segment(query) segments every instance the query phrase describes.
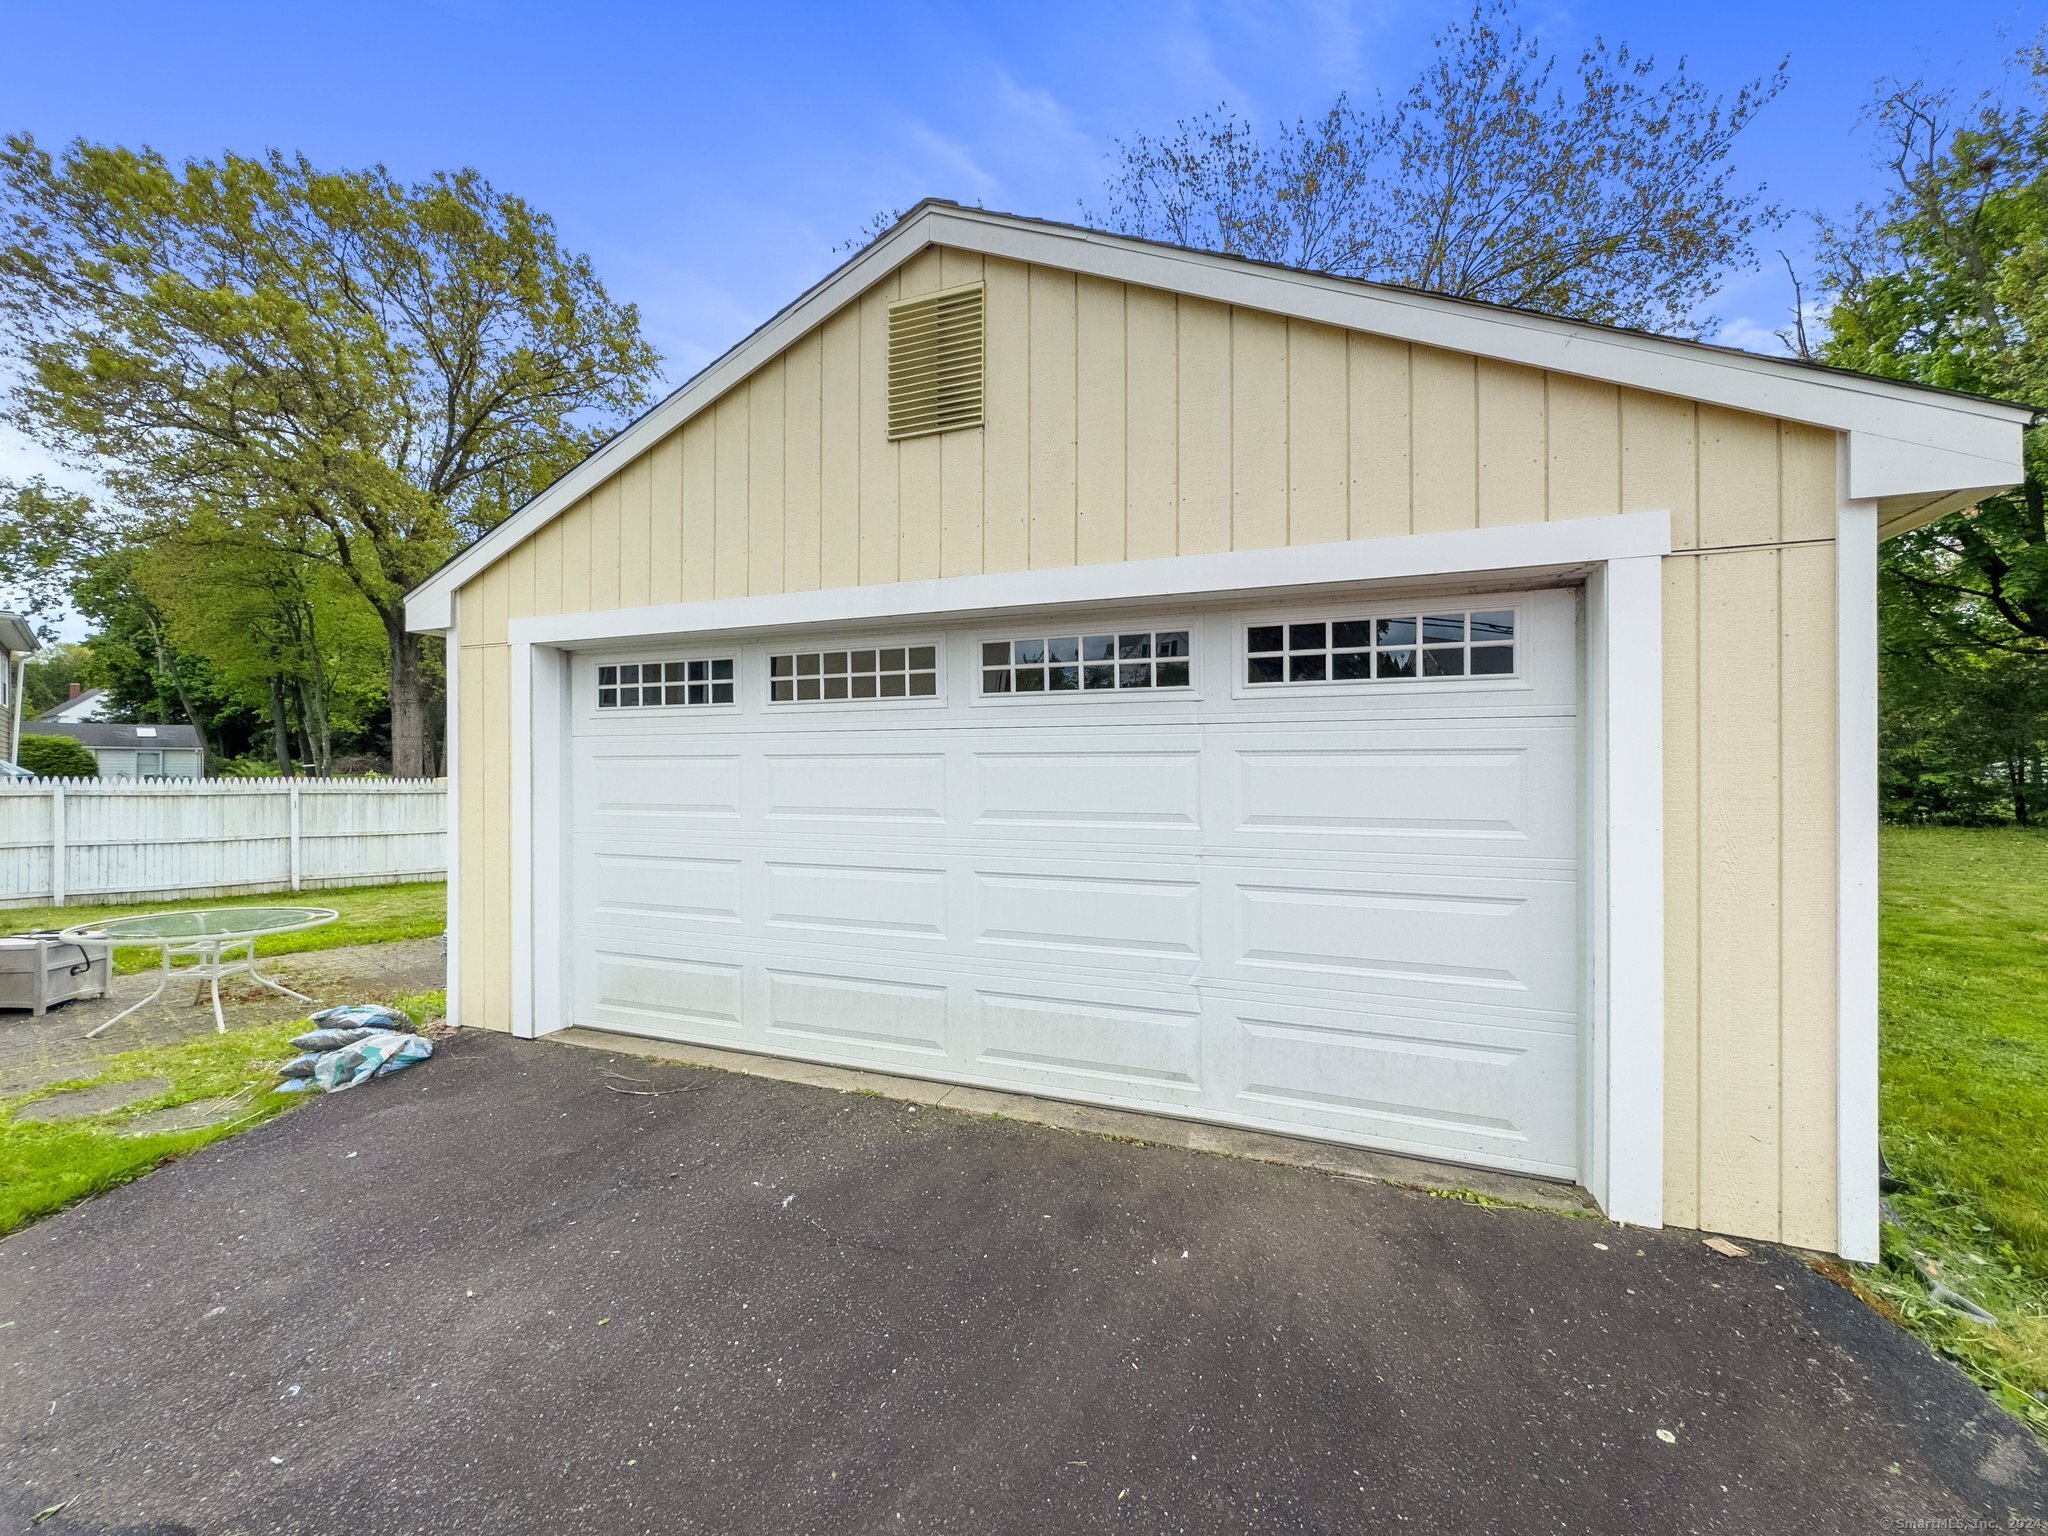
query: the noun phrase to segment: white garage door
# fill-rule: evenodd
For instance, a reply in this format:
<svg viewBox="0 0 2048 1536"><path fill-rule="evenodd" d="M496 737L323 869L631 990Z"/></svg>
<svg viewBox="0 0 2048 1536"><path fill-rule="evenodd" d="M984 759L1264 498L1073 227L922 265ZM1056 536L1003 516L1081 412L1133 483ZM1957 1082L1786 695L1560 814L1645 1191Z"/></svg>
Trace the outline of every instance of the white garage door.
<svg viewBox="0 0 2048 1536"><path fill-rule="evenodd" d="M578 1024L1150 1109L1568 1177L1579 1165L1579 910L1576 862L1576 604L1570 592L1397 602L1060 612L976 625L716 643L652 643L574 658L569 977Z"/></svg>

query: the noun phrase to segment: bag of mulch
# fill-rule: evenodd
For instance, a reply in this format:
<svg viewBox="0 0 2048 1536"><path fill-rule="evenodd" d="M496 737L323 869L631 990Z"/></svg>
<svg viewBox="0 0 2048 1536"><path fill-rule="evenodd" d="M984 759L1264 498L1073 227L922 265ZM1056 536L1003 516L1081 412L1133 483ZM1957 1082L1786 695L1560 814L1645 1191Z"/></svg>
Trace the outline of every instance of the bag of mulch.
<svg viewBox="0 0 2048 1536"><path fill-rule="evenodd" d="M430 1041L418 1035L385 1031L376 1033L349 1046L320 1056L311 1080L313 1085L330 1092L342 1090L376 1077L404 1069L433 1055L433 1047Z"/></svg>
<svg viewBox="0 0 2048 1536"><path fill-rule="evenodd" d="M279 1075L288 1079L303 1079L312 1077L319 1052L309 1051L282 1065L278 1070Z"/></svg>
<svg viewBox="0 0 2048 1536"><path fill-rule="evenodd" d="M328 1008L312 1015L308 1021L317 1026L339 1029L362 1029L406 1033L417 1033L414 1021L402 1011L380 1004L356 1004Z"/></svg>
<svg viewBox="0 0 2048 1536"><path fill-rule="evenodd" d="M295 1048L315 1055L346 1047L377 1033L394 1032L366 1026L362 1027L323 1027L294 1038L291 1043Z"/></svg>

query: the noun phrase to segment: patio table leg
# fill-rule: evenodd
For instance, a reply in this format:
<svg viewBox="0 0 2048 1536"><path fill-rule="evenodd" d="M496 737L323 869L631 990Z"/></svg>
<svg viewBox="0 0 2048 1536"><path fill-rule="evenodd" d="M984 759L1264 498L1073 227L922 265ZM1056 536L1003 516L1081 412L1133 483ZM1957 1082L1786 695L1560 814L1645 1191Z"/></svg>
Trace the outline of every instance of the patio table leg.
<svg viewBox="0 0 2048 1536"><path fill-rule="evenodd" d="M255 966L254 941L251 940L247 973L256 982L280 994L301 1002L311 1004L316 1000L295 991L264 975Z"/></svg>
<svg viewBox="0 0 2048 1536"><path fill-rule="evenodd" d="M219 982L223 967L221 958L224 946L216 944L210 954L210 960L206 967L210 977L212 1007L216 1023L217 1033L225 1033L225 1024L219 989Z"/></svg>
<svg viewBox="0 0 2048 1536"><path fill-rule="evenodd" d="M121 1020L152 1002L162 995L171 976L171 958L170 947L167 943L163 951L161 968L157 985L149 996L133 1004L89 1031L84 1038L94 1038ZM112 964L110 955L109 968L111 972Z"/></svg>

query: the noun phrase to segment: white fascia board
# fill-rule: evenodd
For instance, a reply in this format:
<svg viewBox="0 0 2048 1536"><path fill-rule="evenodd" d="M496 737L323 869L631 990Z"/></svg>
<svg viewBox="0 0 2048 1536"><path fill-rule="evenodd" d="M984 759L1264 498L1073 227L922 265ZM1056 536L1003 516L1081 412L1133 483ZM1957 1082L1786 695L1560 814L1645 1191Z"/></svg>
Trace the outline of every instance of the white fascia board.
<svg viewBox="0 0 2048 1536"><path fill-rule="evenodd" d="M1953 493L1971 491L1974 499L2003 492L2023 479L2022 446L2024 427L2018 423L1979 423L1972 432L1959 432L1945 442L1908 441L1874 431L1852 431L1849 435L1849 494L1856 499L1875 501L1906 496L1948 497Z"/></svg>
<svg viewBox="0 0 2048 1536"><path fill-rule="evenodd" d="M1671 546L1669 511L1646 512L1355 541L711 600L514 619L508 628L511 643L570 647L627 638L738 633L823 624L842 624L1174 596L1218 595L1235 592L1565 567L1668 553Z"/></svg>

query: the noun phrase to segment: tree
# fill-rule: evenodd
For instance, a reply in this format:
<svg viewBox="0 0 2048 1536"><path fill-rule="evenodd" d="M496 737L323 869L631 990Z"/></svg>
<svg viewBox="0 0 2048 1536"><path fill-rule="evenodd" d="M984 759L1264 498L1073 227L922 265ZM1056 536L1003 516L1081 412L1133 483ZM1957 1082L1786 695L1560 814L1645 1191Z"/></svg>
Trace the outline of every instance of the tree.
<svg viewBox="0 0 2048 1536"><path fill-rule="evenodd" d="M585 258L560 248L552 222L467 169L404 185L382 168L331 173L284 154L171 163L155 152L77 142L55 157L22 134L0 146L0 338L20 375L8 414L28 435L94 470L122 505L157 532L204 512L248 544L332 569L361 594L385 632L394 770L430 772L437 754L435 659L404 624L403 593L589 452L613 421L645 403L658 360L640 335L637 310L611 301Z"/></svg>
<svg viewBox="0 0 2048 1536"><path fill-rule="evenodd" d="M1881 572L1880 719L1881 812L1889 821L2035 825L2048 813L2048 669L2036 655L1986 643L1956 612L1926 606L1922 595Z"/></svg>
<svg viewBox="0 0 2048 1536"><path fill-rule="evenodd" d="M67 736L24 735L20 741L18 766L42 777L96 777L98 772L97 760L88 748Z"/></svg>
<svg viewBox="0 0 2048 1536"><path fill-rule="evenodd" d="M106 537L106 522L88 498L56 489L37 477L22 485L0 478L0 588L10 605L31 623L44 641L55 638L57 621L68 605L70 587L78 573L80 561Z"/></svg>
<svg viewBox="0 0 2048 1536"><path fill-rule="evenodd" d="M1116 141L1098 223L1124 233L1595 321L1694 335L1702 326L1697 310L1725 268L1753 264L1752 236L1779 217L1758 187L1741 181L1730 158L1736 138L1785 84L1784 66L1723 99L1691 77L1684 61L1660 76L1653 59L1595 40L1563 84L1554 58L1512 22L1512 0L1479 0L1468 19L1436 36L1434 57L1394 104L1361 105L1342 94L1320 118L1297 120L1268 141L1226 105L1179 123L1171 134Z"/></svg>
<svg viewBox="0 0 2048 1536"><path fill-rule="evenodd" d="M2038 42L2017 54L2022 100L1988 95L1960 104L1953 90L1919 81L1884 81L1867 115L1893 183L1884 200L1822 230L1822 279L1836 292L1822 359L1880 375L2026 402L2048 401L2048 92L2048 54ZM1887 661L1886 743L1938 741L1949 762L1974 756L1988 773L1994 756L2017 818L2032 819L2040 797L2038 719L2048 687L2048 433L2038 426L2025 434L2022 486L1885 543L1880 568L1888 654L1908 645L1920 653L1911 665ZM1938 687L1913 686L1915 676L1936 678ZM2032 789L2024 760L2032 750ZM1925 719L1893 720L1902 711Z"/></svg>
<svg viewBox="0 0 2048 1536"><path fill-rule="evenodd" d="M96 686L88 681L91 664L90 650L83 644L62 643L47 646L27 659L24 669L24 708L27 713L37 714L68 701L72 686Z"/></svg>

